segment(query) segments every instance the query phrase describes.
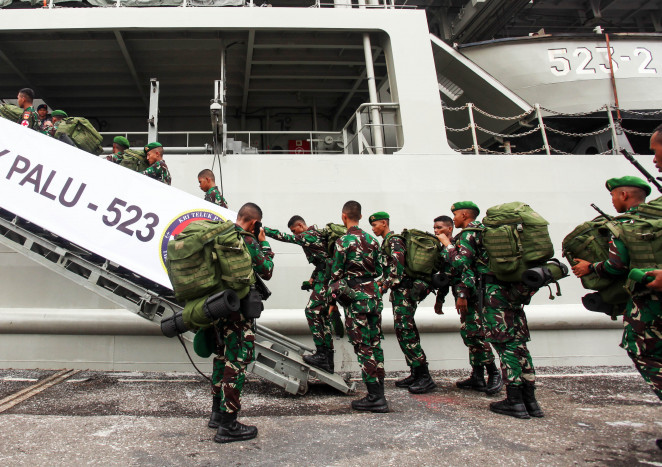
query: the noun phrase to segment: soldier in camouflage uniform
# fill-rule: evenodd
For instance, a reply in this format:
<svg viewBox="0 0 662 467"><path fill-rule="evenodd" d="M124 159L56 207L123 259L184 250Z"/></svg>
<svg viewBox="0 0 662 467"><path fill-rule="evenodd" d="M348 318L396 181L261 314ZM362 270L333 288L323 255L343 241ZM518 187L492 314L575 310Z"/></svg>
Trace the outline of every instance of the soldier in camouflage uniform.
<svg viewBox="0 0 662 467"><path fill-rule="evenodd" d="M124 158L125 152L127 150L130 148L130 144L129 140L125 137L121 136L116 136L113 140L113 154L106 157L107 160L113 162L120 165Z"/></svg>
<svg viewBox="0 0 662 467"><path fill-rule="evenodd" d="M68 118L68 114L61 110L56 110L51 113L53 127L50 128L49 135L54 137L60 124L64 118Z"/></svg>
<svg viewBox="0 0 662 467"><path fill-rule="evenodd" d="M422 281L408 276L405 271L406 249L404 239L394 234L390 229L390 216L385 212L377 212L368 218L375 235L383 238L380 250L380 261L382 268L382 277L379 282L380 292L384 294L391 289L390 300L392 304L396 337L410 369L410 376L395 382L396 387L406 388L412 393L419 394L431 392L436 386L429 373L426 356L421 346L419 333L414 318L418 302L423 300L431 290L429 285Z"/></svg>
<svg viewBox="0 0 662 467"><path fill-rule="evenodd" d="M227 209L228 205L215 183L215 177L213 173L210 169L203 169L198 175L199 187L205 194L204 199L215 204Z"/></svg>
<svg viewBox="0 0 662 467"><path fill-rule="evenodd" d="M487 254L482 242L484 225L476 219L480 212L476 204L469 201L455 203L451 208L454 215L454 227L463 229L455 238L451 239L443 233L438 236L444 247L441 252L444 263L450 265L452 290L456 300L456 309L460 315L461 325L460 333L465 345L469 350L469 357L473 372L468 379L456 382L457 388L477 390L492 395L500 391L503 385L500 372L495 363L495 359L490 345L486 342L482 314L480 307L480 296L483 292L481 285L482 278L488 271L487 265L488 261ZM489 378L485 383L485 368Z"/></svg>
<svg viewBox="0 0 662 467"><path fill-rule="evenodd" d="M303 358L306 363L332 373L334 372L334 351L332 327L329 311L329 300L324 296L327 276L326 267L328 258L326 237L323 231L314 226L307 226L304 219L300 216L293 216L288 222L288 227L293 234L282 233L278 230L265 227L266 236L277 240L298 245L302 247L308 262L315 266L306 288L312 292L309 301L305 309L305 314L316 348L316 353L311 356L306 355Z"/></svg>
<svg viewBox="0 0 662 467"><path fill-rule="evenodd" d="M646 382L650 385L658 397L662 400L662 296L656 288L656 284L649 284L648 288L638 287L634 288L631 300L627 303L624 318L624 332L621 344ZM612 195L612 201L617 212L637 216L636 209L651 192L650 186L638 177L627 176L619 179L609 179L606 184ZM608 260L593 264L577 259L577 264L573 266L573 271L579 278L593 271L600 277L625 276L630 272L630 254L624 242L618 238L613 238L610 243ZM617 220L628 222L631 216L625 216ZM656 276L657 272L650 272L649 275Z"/></svg>
<svg viewBox="0 0 662 467"><path fill-rule="evenodd" d="M257 427L245 425L237 421L237 415L241 408L241 394L245 379L245 368L254 359L254 319L246 319L239 310L226 318L222 318L215 324L218 346L213 364L212 381L213 402L212 413L208 426L219 429L213 440L222 443L251 439L257 436ZM273 254L269 244L266 240L264 229L260 229L257 239L252 233L257 222L261 222L263 212L255 203L245 203L238 212L235 229L241 234L251 256L254 272L265 280L270 280L273 269Z"/></svg>
<svg viewBox="0 0 662 467"><path fill-rule="evenodd" d="M336 241L336 249L333 257L327 294L342 305L345 311L345 326L348 337L353 346L362 370L362 377L368 389L368 395L363 398L352 402L352 409L376 412L388 412L389 408L384 393L384 357L380 342L381 326L382 297L376 280L382 273L379 257L379 245L375 238L358 227L361 217L361 205L355 201L348 201L342 208L342 220L348 232Z"/></svg>
<svg viewBox="0 0 662 467"><path fill-rule="evenodd" d="M29 88L23 88L18 92L17 99L17 105L24 110L17 122L24 127L30 128L36 131L40 131L41 127L38 114L32 106L35 95L33 90Z"/></svg>
<svg viewBox="0 0 662 467"><path fill-rule="evenodd" d="M451 288L450 286L450 282L453 278L453 272L448 262L444 259L443 250L442 252L442 270L440 271L442 278L448 280L449 284L441 287L437 290L434 308L435 313L439 315L443 315L443 305L446 297ZM433 224L433 232L438 239L441 234L443 234L454 243L455 240L452 234L454 226L453 219L445 214L434 219Z"/></svg>
<svg viewBox="0 0 662 467"><path fill-rule="evenodd" d="M160 142L152 142L145 146L144 149L147 160L150 166L141 173L168 185L171 185L171 177L167 166L163 158L163 148Z"/></svg>

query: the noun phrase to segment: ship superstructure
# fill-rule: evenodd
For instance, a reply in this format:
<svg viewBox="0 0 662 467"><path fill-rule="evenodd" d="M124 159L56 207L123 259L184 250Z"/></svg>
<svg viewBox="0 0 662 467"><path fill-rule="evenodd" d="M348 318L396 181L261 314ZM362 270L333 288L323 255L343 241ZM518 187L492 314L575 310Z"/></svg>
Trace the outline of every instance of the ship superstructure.
<svg viewBox="0 0 662 467"><path fill-rule="evenodd" d="M44 8L4 8L0 17L0 94L10 100L20 87L31 86L49 106L91 119L110 141L113 135L126 134L137 147L157 137L164 145L175 188L200 196L196 173L213 165L232 209L252 200L264 208L265 224L283 228L291 215L300 214L311 223L338 221L342 204L350 198L362 202L365 214L388 208L396 230L408 227L431 228L432 220L459 199L472 199L482 207L515 200L526 201L549 220L558 254L562 237L580 222L593 216L589 203L605 199L604 179L634 171L612 145L591 155L572 155L582 137L573 136L572 148L560 145L543 131L545 125L567 131L543 110L553 106L534 100L487 65L497 55L488 51L482 65L467 43L486 39L469 27L478 20L482 31L499 18L513 17L487 39L526 29L525 20L547 2L469 2L430 4L273 3L271 7L246 4L236 7L133 7L123 2L104 8L75 8L63 3ZM578 299L584 294L577 280L563 280L563 296L550 303L542 290L531 305L532 325L548 361L608 363L625 360L616 347L618 324L583 310ZM19 361L17 341L30 330L15 319L17 309L37 310L54 323L77 307L81 313L114 312L112 305L65 282L7 250L1 256L4 332L16 333L2 342L6 362ZM22 360L25 366L47 365L73 358L84 366L161 367L162 361L127 349L146 345L137 338L84 336L98 352L83 356L68 343L75 331L70 328L48 338L63 350L46 355L38 349ZM277 255L270 304L277 330L298 335L305 326L302 311L306 297L292 292L309 271L298 248L274 243ZM426 301L421 310L422 329L434 335L437 349L433 365L451 367L465 364L453 314L438 319ZM608 137L619 144L624 125L618 116L609 86L602 94L614 121L609 123L607 108L601 110ZM490 9L477 11L462 34L439 29L444 21L469 17L469 4ZM536 26L538 38L520 40L549 61L549 41ZM646 135L655 125L653 113L637 131L645 135L629 144L643 154ZM661 86L658 74L646 76L646 90ZM588 174L581 185L567 181L572 173ZM654 42L654 22L639 25ZM655 52L645 69L662 70ZM587 25L593 41L601 41L603 32L592 32L594 25ZM596 344L591 348L573 345L586 339ZM529 132L521 144L509 136ZM556 8L572 10L573 2L561 2ZM45 293L32 294L34 280ZM558 112L575 112L577 108L563 107ZM642 163L652 169L649 159L642 157Z"/></svg>

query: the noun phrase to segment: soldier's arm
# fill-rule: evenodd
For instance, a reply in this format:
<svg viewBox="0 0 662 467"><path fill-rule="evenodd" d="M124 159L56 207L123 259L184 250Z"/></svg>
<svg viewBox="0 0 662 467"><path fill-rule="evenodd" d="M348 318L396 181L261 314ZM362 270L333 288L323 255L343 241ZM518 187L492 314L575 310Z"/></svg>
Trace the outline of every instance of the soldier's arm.
<svg viewBox="0 0 662 467"><path fill-rule="evenodd" d="M158 162L155 163L148 167L142 172L141 173L148 176L152 178L159 179L160 177L160 169L158 166Z"/></svg>
<svg viewBox="0 0 662 467"><path fill-rule="evenodd" d="M320 242L321 241L318 237L307 231L300 233L302 234L293 235L281 232L279 230L270 228L264 227L266 235L277 240L298 245L304 247L308 247Z"/></svg>
<svg viewBox="0 0 662 467"><path fill-rule="evenodd" d="M251 256L254 270L262 279L267 280L271 278L274 266L273 259L274 255L267 240L259 242L251 236L245 235L243 237Z"/></svg>
<svg viewBox="0 0 662 467"><path fill-rule="evenodd" d="M471 232L462 232L457 246L452 248L448 247L452 267L460 274L460 281L457 285L456 290L459 298L468 298L470 294L474 293L476 289L475 273L473 267L475 262L476 254L475 233Z"/></svg>
<svg viewBox="0 0 662 467"><path fill-rule="evenodd" d="M602 277L619 276L623 276L629 273L629 254L623 242L617 238L613 238L609 245L609 258L605 261L593 264L593 268L598 276Z"/></svg>
<svg viewBox="0 0 662 467"><path fill-rule="evenodd" d="M329 283L332 283L342 279L345 270L346 252L341 242L341 237L336 242L336 246L334 255L332 259L329 277Z"/></svg>
<svg viewBox="0 0 662 467"><path fill-rule="evenodd" d="M392 237L387 240L391 245L391 254L387 261L389 266L385 273L382 289L385 290L397 286L402 280L404 276L405 266L405 246L403 240L397 237Z"/></svg>

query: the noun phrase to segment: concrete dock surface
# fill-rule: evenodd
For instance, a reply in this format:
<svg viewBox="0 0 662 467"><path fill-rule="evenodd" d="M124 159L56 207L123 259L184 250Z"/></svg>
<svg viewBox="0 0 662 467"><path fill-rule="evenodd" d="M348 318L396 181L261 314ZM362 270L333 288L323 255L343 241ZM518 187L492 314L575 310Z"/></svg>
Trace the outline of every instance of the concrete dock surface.
<svg viewBox="0 0 662 467"><path fill-rule="evenodd" d="M488 411L489 402L505 398L505 391L492 398L477 392L457 389L454 381L467 376L469 370L432 372L438 386L433 392L416 396L393 385L405 373L388 373L385 392L392 411L387 414L358 413L350 409L351 400L364 395L364 386L359 382L355 395L344 395L323 384L311 382L307 395L293 396L273 384L248 374L239 421L259 427L257 439L221 445L212 441L215 431L206 426L211 404L209 383L197 373L175 373L26 370L0 370L0 465L145 465L149 466L282 465L382 466L493 465L662 465L662 452L654 441L662 436L662 413L659 400L632 367L539 367L537 397L546 415L543 419L519 420ZM345 374L347 378L358 379L359 374Z"/></svg>

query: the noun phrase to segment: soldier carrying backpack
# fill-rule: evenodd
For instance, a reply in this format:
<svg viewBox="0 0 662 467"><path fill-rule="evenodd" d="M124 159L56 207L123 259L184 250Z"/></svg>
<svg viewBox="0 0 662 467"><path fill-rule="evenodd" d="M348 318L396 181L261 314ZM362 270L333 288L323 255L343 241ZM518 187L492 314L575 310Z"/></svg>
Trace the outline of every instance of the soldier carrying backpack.
<svg viewBox="0 0 662 467"><path fill-rule="evenodd" d="M222 443L252 439L257 435L257 428L237 423L237 415L241 407L241 394L244 382L246 366L254 360L254 321L261 313L266 291L257 290L256 275L266 280L271 278L273 267L273 254L261 227L262 211L255 203L247 203L238 211L236 225L230 221L194 221L168 244L167 269L178 301L185 302L184 311L164 319L160 325L165 336L171 337L188 330L200 329L196 335L194 345L197 353L205 358L215 353L212 376L213 405L208 427L219 429L213 440Z"/></svg>
<svg viewBox="0 0 662 467"><path fill-rule="evenodd" d="M603 214L576 227L563 241L564 255L571 261L573 273L581 279L584 288L596 291L582 298L582 302L588 310L606 313L614 319L625 312L625 307L630 298L625 288L628 269L617 263L617 256L610 262L610 250L620 244L612 242L618 223L631 221L636 209L651 192L651 187L638 177L627 176L620 178L612 178L606 182L606 187L611 192L613 206L621 215L615 218Z"/></svg>
<svg viewBox="0 0 662 467"><path fill-rule="evenodd" d="M380 250L380 260L382 267L382 278L378 280L382 294L391 289L390 300L392 302L396 337L410 369L410 375L394 384L398 387L407 388L411 393L418 394L426 393L434 389L436 385L429 374L427 358L421 346L419 334L414 318L418 302L422 301L431 291L430 284L432 274L438 270L440 261L438 240L431 234L415 230L406 230L399 236L390 231L390 216L385 212L377 212L368 218L375 235L383 238Z"/></svg>
<svg viewBox="0 0 662 467"><path fill-rule="evenodd" d="M495 358L491 348L485 339L485 333L481 318L483 299L482 276L488 272L486 251L483 247L482 240L485 227L477 219L480 211L477 205L469 200L452 204L451 209L454 216L453 221L454 227L463 229L452 241L445 235L440 235L439 239L443 245L442 256L454 274L451 279L452 289L461 323L460 333L463 341L469 352L469 359L472 370L470 377L455 383L458 388L475 390L492 395L500 391L503 385L500 371L495 364ZM485 381L485 370L487 370L488 382Z"/></svg>
<svg viewBox="0 0 662 467"><path fill-rule="evenodd" d="M523 307L528 304L538 289L551 283L556 283L558 296L560 292L557 281L568 274L567 266L553 258L554 250L548 230L549 223L529 206L518 201L489 207L483 220L484 225L483 244L487 252L489 273L485 275L485 307L483 311L483 322L487 339L499 354L507 395L506 400L490 403L490 411L523 419L544 416L535 397L535 373L531 355L526 344L530 339L526 317Z"/></svg>

